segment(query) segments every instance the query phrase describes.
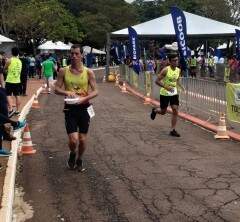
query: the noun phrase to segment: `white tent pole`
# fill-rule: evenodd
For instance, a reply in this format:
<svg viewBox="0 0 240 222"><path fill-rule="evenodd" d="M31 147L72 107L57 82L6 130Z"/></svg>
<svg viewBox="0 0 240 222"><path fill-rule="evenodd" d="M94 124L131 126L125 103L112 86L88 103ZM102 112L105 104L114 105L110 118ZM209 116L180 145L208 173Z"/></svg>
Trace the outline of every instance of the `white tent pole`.
<svg viewBox="0 0 240 222"><path fill-rule="evenodd" d="M110 60L110 46L111 44L110 33L107 33L107 37L106 52L106 67L105 71L106 71L105 75L108 76L110 72L109 70Z"/></svg>

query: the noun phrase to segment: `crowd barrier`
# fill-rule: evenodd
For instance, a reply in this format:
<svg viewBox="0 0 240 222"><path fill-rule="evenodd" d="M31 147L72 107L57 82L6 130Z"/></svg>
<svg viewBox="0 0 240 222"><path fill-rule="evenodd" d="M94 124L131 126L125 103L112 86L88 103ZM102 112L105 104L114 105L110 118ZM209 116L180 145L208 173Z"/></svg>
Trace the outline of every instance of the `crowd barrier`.
<svg viewBox="0 0 240 222"><path fill-rule="evenodd" d="M181 83L186 90L179 93L180 103L180 111L187 113L200 118L214 122L218 121L221 114L226 114L226 82L220 81L187 77L181 77ZM133 87L143 94L145 95L149 95L154 99L159 100L159 87L154 83L157 77L154 73L146 72L141 72L138 74L135 73L132 68L130 68L126 65L121 65L119 66L121 78L127 82Z"/></svg>

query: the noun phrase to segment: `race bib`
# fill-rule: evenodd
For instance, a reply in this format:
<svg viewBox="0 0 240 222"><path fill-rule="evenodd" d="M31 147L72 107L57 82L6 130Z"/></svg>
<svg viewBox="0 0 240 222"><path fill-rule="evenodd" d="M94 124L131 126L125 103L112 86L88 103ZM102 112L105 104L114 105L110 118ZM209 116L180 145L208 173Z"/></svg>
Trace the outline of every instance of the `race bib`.
<svg viewBox="0 0 240 222"><path fill-rule="evenodd" d="M90 105L87 109L87 111L89 115L90 118L93 118L95 115L95 113L92 105Z"/></svg>
<svg viewBox="0 0 240 222"><path fill-rule="evenodd" d="M175 87L171 90L173 91L168 91L168 96L172 96L177 95L177 87Z"/></svg>

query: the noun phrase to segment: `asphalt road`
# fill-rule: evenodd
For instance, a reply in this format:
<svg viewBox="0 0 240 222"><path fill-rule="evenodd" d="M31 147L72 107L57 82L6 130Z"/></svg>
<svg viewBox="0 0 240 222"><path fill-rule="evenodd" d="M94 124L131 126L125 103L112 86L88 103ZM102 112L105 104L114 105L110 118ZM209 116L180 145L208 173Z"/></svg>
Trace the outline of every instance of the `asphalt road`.
<svg viewBox="0 0 240 222"><path fill-rule="evenodd" d="M173 138L169 136L170 116L158 116L155 121L151 121L149 117L150 107L144 105L140 100L129 94L122 94L119 89L110 84L99 84L100 95L94 101L96 115L92 121L88 139L89 143L84 158L87 169L84 173L80 173L66 169L66 162L68 155L67 138L64 125L62 97L54 95L42 95L40 99L41 109L31 111L28 120L31 128L32 140L36 144L37 154L30 156L24 156L19 158L16 192L23 194L23 203L16 200L15 210L16 218L32 218L25 221L34 222L53 222L57 221L74 222L125 222L129 221L138 222L158 221L165 222L240 222L240 144L232 141L218 141L213 138L213 134L181 119L178 124L178 130L182 136L181 138Z"/></svg>

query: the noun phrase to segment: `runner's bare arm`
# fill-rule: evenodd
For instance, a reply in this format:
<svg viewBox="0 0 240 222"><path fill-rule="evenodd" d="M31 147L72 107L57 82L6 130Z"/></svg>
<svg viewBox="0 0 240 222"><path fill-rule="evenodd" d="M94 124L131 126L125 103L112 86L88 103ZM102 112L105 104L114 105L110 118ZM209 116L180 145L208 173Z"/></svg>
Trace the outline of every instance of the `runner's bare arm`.
<svg viewBox="0 0 240 222"><path fill-rule="evenodd" d="M89 100L97 96L98 94L97 86L96 81L95 75L93 71L89 69L88 72L89 80L89 84L91 88L91 91L87 97L87 100Z"/></svg>
<svg viewBox="0 0 240 222"><path fill-rule="evenodd" d="M61 95L67 96L70 97L75 97L77 96L75 92L66 91L64 87L64 79L65 71L64 69L60 69L58 74L57 77L57 81L56 81L54 86L55 86L54 90L56 94Z"/></svg>
<svg viewBox="0 0 240 222"><path fill-rule="evenodd" d="M3 73L0 73L0 86L3 88L5 88L4 76Z"/></svg>
<svg viewBox="0 0 240 222"><path fill-rule="evenodd" d="M8 59L4 67L4 72L7 72L7 70L10 64L10 60L12 59Z"/></svg>
<svg viewBox="0 0 240 222"><path fill-rule="evenodd" d="M172 89L173 88L166 85L164 85L162 81L166 75L167 73L167 68L166 68L162 69L162 70L158 76L155 82L158 86L165 88L166 90L171 91Z"/></svg>

